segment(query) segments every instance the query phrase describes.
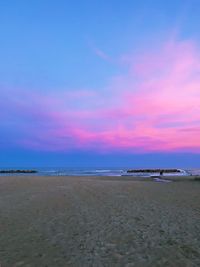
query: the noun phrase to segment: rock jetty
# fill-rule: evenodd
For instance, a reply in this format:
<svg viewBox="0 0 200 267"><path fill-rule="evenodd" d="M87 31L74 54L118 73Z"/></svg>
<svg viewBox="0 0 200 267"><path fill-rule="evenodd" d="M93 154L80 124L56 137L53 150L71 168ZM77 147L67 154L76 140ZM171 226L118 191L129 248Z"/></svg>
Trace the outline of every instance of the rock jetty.
<svg viewBox="0 0 200 267"><path fill-rule="evenodd" d="M128 172L126 173L159 173L161 172L164 173L162 172L167 173L179 173L182 171L178 169L130 169L126 171Z"/></svg>
<svg viewBox="0 0 200 267"><path fill-rule="evenodd" d="M37 173L37 171L35 170L0 170L0 173L3 174L12 174L23 173L28 174L33 173Z"/></svg>

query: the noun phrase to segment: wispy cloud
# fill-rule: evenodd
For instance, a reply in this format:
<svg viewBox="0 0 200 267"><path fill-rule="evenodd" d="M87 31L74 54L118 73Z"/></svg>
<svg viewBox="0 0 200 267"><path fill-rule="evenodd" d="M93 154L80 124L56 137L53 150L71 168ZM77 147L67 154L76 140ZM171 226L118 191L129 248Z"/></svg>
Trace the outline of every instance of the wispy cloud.
<svg viewBox="0 0 200 267"><path fill-rule="evenodd" d="M159 49L149 51L148 48L140 54L131 54L120 57L127 69L126 73L111 78L106 88L95 92L91 87L87 90L56 92L46 95L27 90L14 90L6 91L2 89L0 98L1 112L0 116L3 127L7 127L11 132L13 128L18 132L15 142L20 145L39 150L71 150L75 149L109 151L122 150L137 152L168 151L185 151L200 152L200 62L200 49L194 41L170 41L162 44ZM100 56L107 58L100 50Z"/></svg>
<svg viewBox="0 0 200 267"><path fill-rule="evenodd" d="M89 47L91 48L95 55L102 59L102 60L106 61L110 63L115 63L115 60L107 53L100 48L96 46L93 42L90 41L89 43Z"/></svg>

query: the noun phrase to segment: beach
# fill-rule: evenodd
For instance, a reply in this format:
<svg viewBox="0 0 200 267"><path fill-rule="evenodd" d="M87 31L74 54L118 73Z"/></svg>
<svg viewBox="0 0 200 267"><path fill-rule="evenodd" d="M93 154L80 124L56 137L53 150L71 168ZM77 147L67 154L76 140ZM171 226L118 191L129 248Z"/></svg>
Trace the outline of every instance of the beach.
<svg viewBox="0 0 200 267"><path fill-rule="evenodd" d="M196 181L188 177L179 181L176 176L173 182L166 183L143 180L139 181L133 177L97 177L47 176L37 176L26 175L22 176L0 176L0 267L15 267L19 266L36 267L87 267L91 266L126 267L166 266L173 267L200 266L200 181Z"/></svg>

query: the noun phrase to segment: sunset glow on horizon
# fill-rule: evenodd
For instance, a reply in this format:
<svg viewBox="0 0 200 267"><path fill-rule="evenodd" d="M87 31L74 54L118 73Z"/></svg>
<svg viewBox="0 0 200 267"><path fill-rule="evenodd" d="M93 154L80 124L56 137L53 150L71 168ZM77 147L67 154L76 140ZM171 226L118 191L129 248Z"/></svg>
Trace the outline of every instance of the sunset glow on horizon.
<svg viewBox="0 0 200 267"><path fill-rule="evenodd" d="M124 64L128 65L127 72L122 75L111 77L106 87L97 91L92 88L74 91L68 88L62 92L41 93L20 89L16 90L4 91L1 106L5 102L7 107L4 115L7 121L15 114L20 120L17 127L19 138L14 141L20 146L25 146L31 149L48 150L70 150L74 148L83 149L106 150L133 150L139 152L168 151L185 151L200 152L200 127L199 129L200 115L200 57L199 50L194 42L186 41L170 41L162 45L160 49L151 53L147 50L140 55L130 55ZM12 121L10 126L14 127L16 122Z"/></svg>

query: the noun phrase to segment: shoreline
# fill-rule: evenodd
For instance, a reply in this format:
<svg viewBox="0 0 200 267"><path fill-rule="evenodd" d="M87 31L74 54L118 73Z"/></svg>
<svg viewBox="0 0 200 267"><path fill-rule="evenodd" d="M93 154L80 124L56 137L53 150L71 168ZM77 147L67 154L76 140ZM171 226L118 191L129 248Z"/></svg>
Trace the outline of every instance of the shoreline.
<svg viewBox="0 0 200 267"><path fill-rule="evenodd" d="M200 181L200 175L174 175L170 175L164 176L166 175L156 176L136 176L128 174L128 175L101 175L56 175L58 174L52 175L46 175L38 173L32 172L27 172L29 173L23 172L25 173L4 173L0 173L0 180L1 178L10 177L14 177L19 179L23 177L42 177L40 178L49 177L54 177L58 178L62 177L69 178L75 178L100 179L105 180L105 179L127 181L125 180L132 181L155 181L155 178L159 178L161 180L167 180L176 182L187 181Z"/></svg>

